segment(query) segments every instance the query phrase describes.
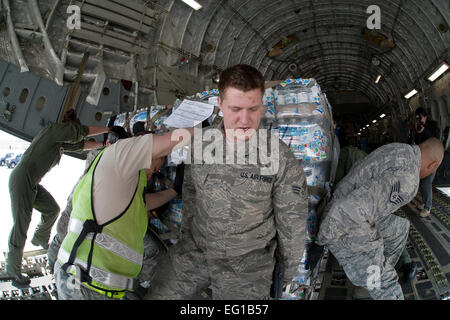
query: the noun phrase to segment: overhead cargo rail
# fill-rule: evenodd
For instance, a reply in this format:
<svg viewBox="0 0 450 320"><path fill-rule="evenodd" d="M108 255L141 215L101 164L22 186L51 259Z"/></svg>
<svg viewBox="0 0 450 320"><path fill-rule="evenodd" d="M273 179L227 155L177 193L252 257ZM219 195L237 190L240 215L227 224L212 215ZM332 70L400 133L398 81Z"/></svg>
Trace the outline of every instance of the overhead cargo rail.
<svg viewBox="0 0 450 320"><path fill-rule="evenodd" d="M135 2L133 5L128 1L123 1L128 5L126 6L113 1L99 0L87 0L83 2L79 1L75 1L74 4L80 7L82 15L84 14L109 21L115 24L132 29L143 32L147 34L151 32L154 28L155 18L157 12L148 8L146 11L144 6L138 6ZM137 11L138 7L143 11Z"/></svg>

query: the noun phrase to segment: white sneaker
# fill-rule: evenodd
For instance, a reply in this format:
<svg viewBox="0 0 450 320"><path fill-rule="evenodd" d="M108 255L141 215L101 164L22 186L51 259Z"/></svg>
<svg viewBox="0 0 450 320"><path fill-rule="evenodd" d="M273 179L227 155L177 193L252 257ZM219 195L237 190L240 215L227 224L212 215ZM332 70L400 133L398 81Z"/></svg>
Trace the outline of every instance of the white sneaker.
<svg viewBox="0 0 450 320"><path fill-rule="evenodd" d="M420 215L422 218L426 218L427 217L430 215L430 210L428 210L422 209L420 213Z"/></svg>

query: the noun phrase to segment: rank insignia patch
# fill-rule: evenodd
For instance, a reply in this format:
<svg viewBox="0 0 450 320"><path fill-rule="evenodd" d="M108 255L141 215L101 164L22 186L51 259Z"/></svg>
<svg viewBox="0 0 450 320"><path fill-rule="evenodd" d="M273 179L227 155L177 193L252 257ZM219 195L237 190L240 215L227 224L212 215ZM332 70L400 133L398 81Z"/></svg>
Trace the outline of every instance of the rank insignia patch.
<svg viewBox="0 0 450 320"><path fill-rule="evenodd" d="M401 204L404 200L400 195L400 183L398 180L392 187L389 200L393 203L397 205Z"/></svg>
<svg viewBox="0 0 450 320"><path fill-rule="evenodd" d="M300 195L301 189L301 187L297 186L292 186L293 193L299 195Z"/></svg>

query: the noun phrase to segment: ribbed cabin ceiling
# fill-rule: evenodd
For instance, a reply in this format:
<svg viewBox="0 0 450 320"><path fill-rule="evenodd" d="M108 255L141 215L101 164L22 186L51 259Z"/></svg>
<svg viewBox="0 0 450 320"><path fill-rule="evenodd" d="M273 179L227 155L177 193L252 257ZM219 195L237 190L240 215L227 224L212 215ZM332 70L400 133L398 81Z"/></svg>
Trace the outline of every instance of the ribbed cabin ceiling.
<svg viewBox="0 0 450 320"><path fill-rule="evenodd" d="M351 0L197 0L203 6L198 12L180 0L85 0L81 1L61 0L38 0L39 10L30 11L35 0L1 0L3 15L7 12L5 4L9 4L11 16L24 58L30 70L51 80L69 85L75 80L85 51L90 53L80 84L84 91L90 91L98 73L100 62L104 63L104 72L109 79L133 82L138 98L134 107L155 104L172 104L178 93L189 95L216 85L212 80L226 67L239 63L249 64L259 69L267 80L282 80L292 77L315 78L329 99L337 117L350 115L356 122L364 122L375 115L390 109L404 118L411 112L404 95L414 88L422 94L429 91L431 83L425 79L442 61L450 61L450 9L448 0ZM17 50L12 50L8 32L0 27L0 56L8 62L17 65ZM81 29L72 31L66 28L67 8L72 3L81 7ZM366 10L374 4L380 8L381 30L367 30L367 22L373 13ZM57 59L50 54L51 50L42 45L43 36L34 20L41 14ZM382 79L375 84L378 74Z"/></svg>
<svg viewBox="0 0 450 320"><path fill-rule="evenodd" d="M237 63L248 63L258 68L268 80L284 79L293 76L316 78L325 92L329 93L347 91L356 91L365 94L372 105L379 107L391 102L398 100L413 87L426 86L425 75L439 61L448 57L449 31L448 1L421 1L417 0L399 1L263 1L229 1L205 0L199 1L203 7L196 12L180 0L157 2L169 11L161 33L161 41L201 57L202 61L197 70L198 75L206 75L214 68L220 70ZM381 29L379 33L362 35L370 14L365 11L372 4L381 8ZM269 57L269 53L279 48L283 51L274 57ZM381 82L375 86L375 79L381 73ZM380 62L377 66L372 62L374 58ZM384 37L384 43L379 40L377 36Z"/></svg>

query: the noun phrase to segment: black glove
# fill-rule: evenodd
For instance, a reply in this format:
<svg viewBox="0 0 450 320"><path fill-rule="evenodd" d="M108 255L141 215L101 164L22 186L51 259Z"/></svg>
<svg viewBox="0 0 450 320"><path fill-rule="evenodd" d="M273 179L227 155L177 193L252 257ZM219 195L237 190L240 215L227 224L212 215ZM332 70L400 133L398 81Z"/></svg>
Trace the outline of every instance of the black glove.
<svg viewBox="0 0 450 320"><path fill-rule="evenodd" d="M174 184L174 188L173 188L176 192L178 196L181 196L182 190L183 181L184 173L184 163L182 163L176 167L176 175Z"/></svg>
<svg viewBox="0 0 450 320"><path fill-rule="evenodd" d="M270 290L270 296L274 299L278 299L282 298L283 288L284 268L284 264L280 262L275 263L275 268L273 272L272 279L272 284Z"/></svg>
<svg viewBox="0 0 450 320"><path fill-rule="evenodd" d="M283 263L281 258L278 247L275 251L275 255L276 261L274 270L272 276L272 284L270 290L270 297L277 300L281 298L282 298L284 277L285 273L284 263Z"/></svg>
<svg viewBox="0 0 450 320"><path fill-rule="evenodd" d="M306 255L305 269L308 270L313 270L316 265L321 257L323 252L324 247L319 245L314 242L307 244Z"/></svg>
<svg viewBox="0 0 450 320"><path fill-rule="evenodd" d="M117 117L117 115L113 115L109 120L107 126L108 128L112 128L114 125L114 123Z"/></svg>
<svg viewBox="0 0 450 320"><path fill-rule="evenodd" d="M146 288L143 286L139 284L136 284L134 288L134 292L138 298L142 300L144 298L148 291L148 288Z"/></svg>

